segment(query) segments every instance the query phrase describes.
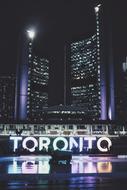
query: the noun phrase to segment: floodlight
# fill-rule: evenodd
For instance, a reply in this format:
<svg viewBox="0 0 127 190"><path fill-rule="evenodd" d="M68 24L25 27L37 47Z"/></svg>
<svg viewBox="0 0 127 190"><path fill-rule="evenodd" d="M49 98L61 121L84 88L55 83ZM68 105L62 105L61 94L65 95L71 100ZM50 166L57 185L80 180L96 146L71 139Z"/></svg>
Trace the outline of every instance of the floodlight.
<svg viewBox="0 0 127 190"><path fill-rule="evenodd" d="M27 30L28 36L30 39L34 39L35 35L35 31L33 30Z"/></svg>

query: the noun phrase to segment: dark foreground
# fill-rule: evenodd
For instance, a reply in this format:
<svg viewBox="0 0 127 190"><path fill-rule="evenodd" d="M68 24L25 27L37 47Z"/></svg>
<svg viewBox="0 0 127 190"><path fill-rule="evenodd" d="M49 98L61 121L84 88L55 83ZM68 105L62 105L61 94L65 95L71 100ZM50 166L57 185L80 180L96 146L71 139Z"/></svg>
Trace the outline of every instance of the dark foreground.
<svg viewBox="0 0 127 190"><path fill-rule="evenodd" d="M127 157L120 158L118 157L96 157L91 158L89 157L77 156L72 158L71 164L67 165L65 163L61 163L58 165L49 165L49 157L31 156L21 157L0 157L0 190L25 190L34 189L39 190L37 189L48 190L127 190Z"/></svg>
<svg viewBox="0 0 127 190"><path fill-rule="evenodd" d="M17 179L16 176L12 176L16 179L10 179L5 181L1 181L0 184L0 189L3 190L25 190L34 189L39 190L37 189L48 190L118 190L116 189L121 190L127 189L127 176L119 176L115 177L105 176L83 176L81 177L75 176L64 178L61 176L56 177L58 178L47 179L42 176L33 176L29 181L30 176L23 176L22 181L21 179Z"/></svg>

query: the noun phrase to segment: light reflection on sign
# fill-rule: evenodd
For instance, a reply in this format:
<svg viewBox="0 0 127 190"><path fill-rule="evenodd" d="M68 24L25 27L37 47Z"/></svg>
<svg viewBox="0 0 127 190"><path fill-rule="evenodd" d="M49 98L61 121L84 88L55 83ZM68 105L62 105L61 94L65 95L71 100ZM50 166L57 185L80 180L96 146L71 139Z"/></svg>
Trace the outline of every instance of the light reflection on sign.
<svg viewBox="0 0 127 190"><path fill-rule="evenodd" d="M87 161L89 162L82 161L78 162L80 161L77 162L73 161L72 164L71 172L74 173L112 173L112 163L110 162L95 162L89 161L91 162Z"/></svg>
<svg viewBox="0 0 127 190"><path fill-rule="evenodd" d="M38 173L38 165L34 162L36 161L26 161L22 163L22 173L25 174L34 174Z"/></svg>
<svg viewBox="0 0 127 190"><path fill-rule="evenodd" d="M98 161L97 166L98 173L112 173L112 163L110 162L99 162Z"/></svg>
<svg viewBox="0 0 127 190"><path fill-rule="evenodd" d="M49 163L50 158L46 156L40 157L33 157L25 156L23 157L15 157L11 160L13 161L8 162L8 173L11 174L48 174L54 172L65 172L65 165L62 166L64 167L55 167ZM86 158L86 157L81 158L81 156L76 156L78 157L73 157L70 165L66 167L70 168L71 169L66 172L77 173L112 173L113 169L113 167L111 159L107 159L110 161L105 161L106 159L105 157L102 157L101 161L99 161L99 158L89 157Z"/></svg>

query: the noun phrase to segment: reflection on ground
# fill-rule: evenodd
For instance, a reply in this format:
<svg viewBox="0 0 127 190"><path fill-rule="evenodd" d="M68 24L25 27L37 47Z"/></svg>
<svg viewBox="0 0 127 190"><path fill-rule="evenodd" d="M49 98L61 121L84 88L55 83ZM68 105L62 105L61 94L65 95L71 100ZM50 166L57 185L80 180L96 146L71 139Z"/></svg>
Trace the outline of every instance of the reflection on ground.
<svg viewBox="0 0 127 190"><path fill-rule="evenodd" d="M18 157L1 157L0 160L0 174L41 174L60 173L80 174L85 173L83 174L102 173L113 173L119 171L126 172L127 170L127 158L107 157L98 157L78 156L73 156L71 162L71 163L66 165L64 162L60 162L60 163L56 165L54 164L50 164L49 162L51 158L50 156L20 156Z"/></svg>

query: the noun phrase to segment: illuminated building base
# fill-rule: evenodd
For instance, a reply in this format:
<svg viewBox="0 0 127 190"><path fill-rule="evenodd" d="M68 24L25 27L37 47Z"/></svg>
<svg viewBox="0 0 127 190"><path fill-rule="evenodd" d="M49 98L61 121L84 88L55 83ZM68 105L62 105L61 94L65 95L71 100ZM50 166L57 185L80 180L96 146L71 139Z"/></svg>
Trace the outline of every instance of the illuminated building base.
<svg viewBox="0 0 127 190"><path fill-rule="evenodd" d="M37 137L39 138L33 137L26 137L24 138L20 136L13 136L9 138L10 143L12 140L13 142L13 148L14 152L20 148L22 147L24 150L26 149L31 152L35 152L36 150L41 151L45 150L47 153L50 147L54 152L55 150L66 151L68 150L73 152L76 149L77 152L89 152L87 151L94 149L92 148L97 149L101 152L108 152L110 149L112 145L112 141L107 137L102 137L98 139L94 136L80 137L55 137L57 138L49 137ZM103 144L105 145L102 145Z"/></svg>
<svg viewBox="0 0 127 190"><path fill-rule="evenodd" d="M13 153L14 152L18 152L22 153L24 149L27 150L27 153L35 153L39 154L48 153L51 151L59 150L62 151L72 151L72 153L92 154L105 153L117 154L124 153L127 149L126 145L127 133L126 125L102 124L103 123L99 124L0 124L0 129L1 131L0 136L1 140L0 143L0 147L7 147L7 151L0 150L0 154L8 154L9 152Z"/></svg>

